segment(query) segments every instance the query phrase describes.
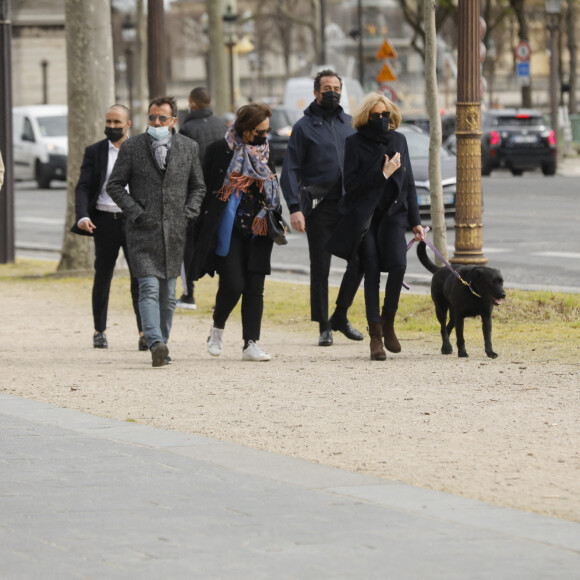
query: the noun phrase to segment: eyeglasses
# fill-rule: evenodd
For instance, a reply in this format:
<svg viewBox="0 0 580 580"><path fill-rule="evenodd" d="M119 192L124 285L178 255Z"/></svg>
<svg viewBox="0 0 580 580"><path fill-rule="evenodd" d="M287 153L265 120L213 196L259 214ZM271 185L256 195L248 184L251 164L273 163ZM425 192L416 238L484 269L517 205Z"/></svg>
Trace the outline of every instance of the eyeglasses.
<svg viewBox="0 0 580 580"><path fill-rule="evenodd" d="M369 119L374 121L379 119L382 118L387 118L391 115L389 111L384 111L382 112L373 112L369 114Z"/></svg>
<svg viewBox="0 0 580 580"><path fill-rule="evenodd" d="M169 120L170 120L174 118L173 116L157 115L150 114L149 113L148 118L150 122L155 122L158 118L161 123L165 123Z"/></svg>
<svg viewBox="0 0 580 580"><path fill-rule="evenodd" d="M256 130L254 130L257 136L261 137L266 136L269 131L270 131L270 128L262 130L260 130L254 129Z"/></svg>

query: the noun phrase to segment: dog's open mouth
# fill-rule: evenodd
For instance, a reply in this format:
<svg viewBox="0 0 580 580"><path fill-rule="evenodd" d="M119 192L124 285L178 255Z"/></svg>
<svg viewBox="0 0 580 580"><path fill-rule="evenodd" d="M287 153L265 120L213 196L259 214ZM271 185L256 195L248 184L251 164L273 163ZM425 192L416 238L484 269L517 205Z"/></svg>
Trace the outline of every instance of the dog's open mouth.
<svg viewBox="0 0 580 580"><path fill-rule="evenodd" d="M498 306L502 304L504 301L504 299L493 298L493 303Z"/></svg>

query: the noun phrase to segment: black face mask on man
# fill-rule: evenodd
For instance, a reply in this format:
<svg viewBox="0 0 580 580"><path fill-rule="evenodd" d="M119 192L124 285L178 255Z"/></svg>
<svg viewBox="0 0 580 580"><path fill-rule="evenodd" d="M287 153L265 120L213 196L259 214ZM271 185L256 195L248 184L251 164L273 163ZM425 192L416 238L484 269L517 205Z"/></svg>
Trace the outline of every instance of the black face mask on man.
<svg viewBox="0 0 580 580"><path fill-rule="evenodd" d="M104 132L108 140L114 143L120 140L124 136L122 127L106 127Z"/></svg>
<svg viewBox="0 0 580 580"><path fill-rule="evenodd" d="M321 93L321 99L320 106L326 110L331 112L336 110L339 106L341 94L335 91L328 91Z"/></svg>

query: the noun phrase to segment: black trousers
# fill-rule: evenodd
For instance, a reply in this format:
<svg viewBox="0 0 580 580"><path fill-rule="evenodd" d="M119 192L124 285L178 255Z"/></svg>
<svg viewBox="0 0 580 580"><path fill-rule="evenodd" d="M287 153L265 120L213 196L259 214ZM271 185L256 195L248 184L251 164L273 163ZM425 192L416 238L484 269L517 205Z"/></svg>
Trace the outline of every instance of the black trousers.
<svg viewBox="0 0 580 580"><path fill-rule="evenodd" d="M121 247L130 270L130 262L127 248L125 230L125 218L119 213L104 212L96 210L92 219L96 227L94 234L95 252L95 258L94 267L95 271L92 295L92 305L95 330L103 333L106 329L110 288L116 263ZM131 291L133 308L136 316L138 330L142 331L142 327L138 304L139 290L137 279L131 276Z"/></svg>
<svg viewBox="0 0 580 580"><path fill-rule="evenodd" d="M310 284L311 320L321 323L327 323L329 319L328 308L328 283L331 261L331 255L325 248L327 243L341 216L338 209L338 200L323 200L306 219L306 232L308 241L310 261ZM360 270L358 261L350 261L347 265L340 287L336 302L337 308L346 312L351 305L362 280L363 274Z"/></svg>
<svg viewBox="0 0 580 580"><path fill-rule="evenodd" d="M365 305L367 320L369 324L381 322L380 302L380 282L381 272L380 259L375 230L371 228L366 234L362 242L361 261L365 275L364 287ZM383 306L385 312L397 312L403 282L406 269L406 265L394 265L389 268L387 280L385 287L385 296Z"/></svg>
<svg viewBox="0 0 580 580"><path fill-rule="evenodd" d="M217 260L216 264L219 277L219 284L213 317L214 325L219 328L225 328L226 321L242 296L241 312L244 341L258 341L260 337L261 323L263 312L263 296L265 280L265 274L249 271L248 267L251 238L244 237L234 228L231 239L228 255Z"/></svg>

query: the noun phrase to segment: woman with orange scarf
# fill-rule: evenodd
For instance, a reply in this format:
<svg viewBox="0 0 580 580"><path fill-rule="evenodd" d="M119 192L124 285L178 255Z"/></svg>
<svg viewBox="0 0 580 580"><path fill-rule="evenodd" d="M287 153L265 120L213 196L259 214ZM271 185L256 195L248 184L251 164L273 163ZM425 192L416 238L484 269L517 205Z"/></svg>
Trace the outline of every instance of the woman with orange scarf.
<svg viewBox="0 0 580 580"><path fill-rule="evenodd" d="M194 258L194 279L217 272L219 276L219 285L213 317L213 323L207 342L208 351L214 357L222 353L222 339L227 319L241 297L241 309L244 345L241 359L251 361L266 361L272 358L257 345L260 336L265 276L270 274L270 260L273 242L269 235L267 215L270 210L280 213L280 193L274 165L270 162L267 136L271 111L266 104L252 103L239 108L234 124L228 130L224 139L213 143L207 148L203 168L207 190L206 198L201 212Z"/></svg>

